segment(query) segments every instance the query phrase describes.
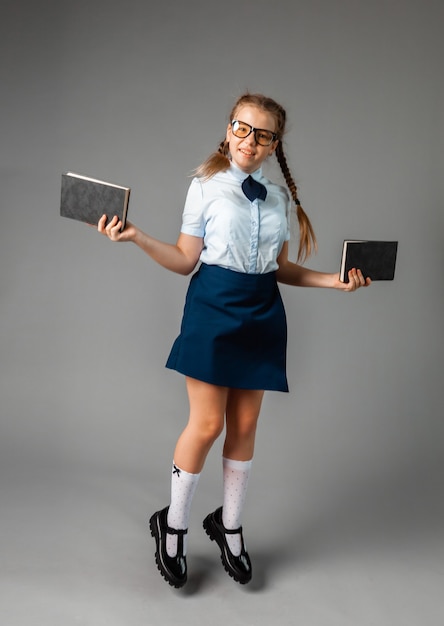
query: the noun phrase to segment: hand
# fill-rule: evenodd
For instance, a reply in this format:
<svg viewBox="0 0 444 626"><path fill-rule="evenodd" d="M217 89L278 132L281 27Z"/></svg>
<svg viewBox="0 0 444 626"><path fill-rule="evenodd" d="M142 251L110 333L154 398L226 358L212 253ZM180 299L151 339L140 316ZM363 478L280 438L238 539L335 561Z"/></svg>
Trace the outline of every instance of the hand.
<svg viewBox="0 0 444 626"><path fill-rule="evenodd" d="M133 240L137 229L129 222L126 223L125 229L121 232L122 222L115 216L107 225L107 216L103 214L98 223L98 232L108 237L112 241L116 242L131 241Z"/></svg>
<svg viewBox="0 0 444 626"><path fill-rule="evenodd" d="M364 277L360 269L351 269L348 273L349 282L347 283L343 282L339 280L339 273L335 275L334 288L347 292L351 292L361 287L368 287L371 283L371 278L364 278Z"/></svg>

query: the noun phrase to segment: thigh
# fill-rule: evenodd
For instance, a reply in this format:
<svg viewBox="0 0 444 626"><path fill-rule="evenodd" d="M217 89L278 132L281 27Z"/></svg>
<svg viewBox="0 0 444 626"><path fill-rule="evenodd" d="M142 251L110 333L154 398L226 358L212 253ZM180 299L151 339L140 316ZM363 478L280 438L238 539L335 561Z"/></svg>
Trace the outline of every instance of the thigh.
<svg viewBox="0 0 444 626"><path fill-rule="evenodd" d="M195 422L217 422L222 429L226 411L228 392L228 388L214 385L186 376L186 383L190 409L190 421Z"/></svg>
<svg viewBox="0 0 444 626"><path fill-rule="evenodd" d="M264 392L256 390L250 390L230 389L228 396L226 416L226 435L223 452L224 456L233 460L246 461L250 460L253 456L254 452L257 421L259 416Z"/></svg>
<svg viewBox="0 0 444 626"><path fill-rule="evenodd" d="M227 406L226 412L227 428L242 430L248 430L255 427L260 413L264 392L263 390L234 389L230 389L228 393Z"/></svg>
<svg viewBox="0 0 444 626"><path fill-rule="evenodd" d="M214 386L192 378L187 377L186 382L190 408L190 413L187 425L178 439L175 450L174 457L176 464L186 471L196 474L202 470L206 457L211 447L223 430L228 390L226 388Z"/></svg>

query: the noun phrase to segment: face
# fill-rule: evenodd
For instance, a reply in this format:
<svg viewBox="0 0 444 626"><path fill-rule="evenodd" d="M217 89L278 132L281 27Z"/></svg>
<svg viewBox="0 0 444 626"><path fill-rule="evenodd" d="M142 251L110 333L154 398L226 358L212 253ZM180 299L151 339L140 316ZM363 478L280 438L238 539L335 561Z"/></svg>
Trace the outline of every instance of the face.
<svg viewBox="0 0 444 626"><path fill-rule="evenodd" d="M278 144L278 140L274 141L271 145L265 146L259 145L256 141L254 131L247 137L243 138L239 138L234 135L230 123L227 128L226 139L229 145L232 162L244 172L250 174L259 168L267 157L273 154ZM255 128L268 130L274 132L276 131L276 122L274 116L270 113L254 106L250 105L245 105L236 110L235 119L246 123Z"/></svg>

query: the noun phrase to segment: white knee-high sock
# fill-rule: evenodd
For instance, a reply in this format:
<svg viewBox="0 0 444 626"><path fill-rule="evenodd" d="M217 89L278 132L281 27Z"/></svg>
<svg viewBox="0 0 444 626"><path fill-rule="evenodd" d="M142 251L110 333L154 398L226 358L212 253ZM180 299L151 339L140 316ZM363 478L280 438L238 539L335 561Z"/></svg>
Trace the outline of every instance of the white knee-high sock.
<svg viewBox="0 0 444 626"><path fill-rule="evenodd" d="M171 485L171 500L168 512L167 520L168 526L174 529L187 529L188 527L190 513L192 500L201 474L191 474L181 469L173 463ZM170 557L176 556L177 552L177 535L167 534L167 540L166 544L167 552ZM184 555L186 554L187 542L187 535L184 535Z"/></svg>
<svg viewBox="0 0 444 626"><path fill-rule="evenodd" d="M235 530L241 526L241 517L246 496L252 461L239 461L228 459L223 456L223 481L224 493L222 519L224 527L231 530ZM232 553L236 556L240 555L242 546L240 534L226 535L227 542Z"/></svg>

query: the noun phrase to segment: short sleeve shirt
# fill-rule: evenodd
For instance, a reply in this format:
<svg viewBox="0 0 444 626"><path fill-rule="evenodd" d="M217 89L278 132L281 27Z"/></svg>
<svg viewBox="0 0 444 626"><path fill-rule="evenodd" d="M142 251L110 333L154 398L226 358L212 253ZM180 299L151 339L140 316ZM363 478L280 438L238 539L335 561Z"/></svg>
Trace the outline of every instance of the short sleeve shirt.
<svg viewBox="0 0 444 626"><path fill-rule="evenodd" d="M272 182L263 176L260 169L253 173L252 177L263 184L267 190L266 199L250 201L244 194L240 187L247 174L232 164L229 169L205 181L196 177L192 180L187 196L183 213L181 233L203 238L204 244L200 259L204 264L215 265L243 273L267 273L278 269L277 259L284 243L290 239L290 219L291 199L287 189Z"/></svg>

